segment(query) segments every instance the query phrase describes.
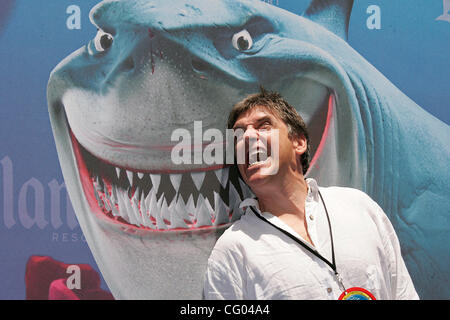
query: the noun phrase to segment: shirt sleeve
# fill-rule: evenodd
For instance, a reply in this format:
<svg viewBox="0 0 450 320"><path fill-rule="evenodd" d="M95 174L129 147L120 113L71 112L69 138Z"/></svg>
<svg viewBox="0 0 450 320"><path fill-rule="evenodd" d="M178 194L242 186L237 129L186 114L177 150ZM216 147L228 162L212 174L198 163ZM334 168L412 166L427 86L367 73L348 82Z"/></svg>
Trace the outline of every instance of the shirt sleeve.
<svg viewBox="0 0 450 320"><path fill-rule="evenodd" d="M390 280L392 292L391 291L392 299L397 300L418 300L419 297L414 287L413 283L401 254L401 249L399 241L394 229L389 219L382 209L375 203L377 212L377 217L383 241L386 256L389 262Z"/></svg>
<svg viewBox="0 0 450 320"><path fill-rule="evenodd" d="M203 298L207 300L240 300L244 299L242 280L237 271L233 268L233 264L230 264L224 254L212 251L213 252L209 259L206 273L204 279Z"/></svg>

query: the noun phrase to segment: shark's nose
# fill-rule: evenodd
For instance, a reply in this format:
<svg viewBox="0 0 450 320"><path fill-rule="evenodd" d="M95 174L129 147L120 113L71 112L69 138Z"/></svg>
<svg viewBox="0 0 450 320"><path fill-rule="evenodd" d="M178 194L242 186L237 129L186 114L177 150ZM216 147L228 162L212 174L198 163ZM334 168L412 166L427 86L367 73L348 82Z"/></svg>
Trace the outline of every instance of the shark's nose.
<svg viewBox="0 0 450 320"><path fill-rule="evenodd" d="M110 66L108 70L105 75L105 78L103 83L108 86L115 82L117 78L125 74L127 74L135 70L136 66L136 60L135 55L134 57L132 53L123 58L114 65Z"/></svg>
<svg viewBox="0 0 450 320"><path fill-rule="evenodd" d="M135 64L134 59L132 55L131 55L122 61L121 67L122 71L129 71L134 69L135 68Z"/></svg>
<svg viewBox="0 0 450 320"><path fill-rule="evenodd" d="M202 60L195 57L192 57L192 58L191 62L193 70L199 73L205 73L211 70L211 66L206 62Z"/></svg>

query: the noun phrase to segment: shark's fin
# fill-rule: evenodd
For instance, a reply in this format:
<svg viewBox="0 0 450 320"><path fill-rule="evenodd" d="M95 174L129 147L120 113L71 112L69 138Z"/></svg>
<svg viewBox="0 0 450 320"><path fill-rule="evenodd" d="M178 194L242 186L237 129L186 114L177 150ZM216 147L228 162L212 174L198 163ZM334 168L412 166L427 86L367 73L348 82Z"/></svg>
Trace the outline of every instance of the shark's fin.
<svg viewBox="0 0 450 320"><path fill-rule="evenodd" d="M304 13L303 16L323 26L345 40L348 38L348 30L349 22L354 0L313 0Z"/></svg>

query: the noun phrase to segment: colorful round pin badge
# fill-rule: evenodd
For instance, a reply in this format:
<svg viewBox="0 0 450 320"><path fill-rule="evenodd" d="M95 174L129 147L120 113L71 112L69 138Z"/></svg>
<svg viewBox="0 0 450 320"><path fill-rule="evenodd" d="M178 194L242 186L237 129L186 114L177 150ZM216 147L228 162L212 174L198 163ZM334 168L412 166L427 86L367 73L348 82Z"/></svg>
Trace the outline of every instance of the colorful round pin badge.
<svg viewBox="0 0 450 320"><path fill-rule="evenodd" d="M340 296L338 300L376 300L376 299L372 293L367 290L363 288L357 287L352 287L343 292Z"/></svg>

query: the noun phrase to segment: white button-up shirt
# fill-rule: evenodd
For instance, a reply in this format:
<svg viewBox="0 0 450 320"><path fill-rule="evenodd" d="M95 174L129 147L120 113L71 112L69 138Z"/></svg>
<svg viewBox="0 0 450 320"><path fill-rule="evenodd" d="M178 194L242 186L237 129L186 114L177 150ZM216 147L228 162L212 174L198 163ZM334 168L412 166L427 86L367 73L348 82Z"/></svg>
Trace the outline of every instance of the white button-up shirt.
<svg viewBox="0 0 450 320"><path fill-rule="evenodd" d="M256 216L251 207L271 223L288 232L332 262L332 247L326 213L318 193L319 188L315 180L307 178L308 190L305 206L305 216L308 233L314 245L311 245L280 219L268 212L260 212L257 199L246 199L240 204L246 213L229 228L224 233L218 240L209 258L204 287L204 299L338 299L342 292L341 288L334 272L330 266L273 226ZM352 287L360 287L370 291L378 299L419 299L401 255L399 243L393 227L382 209L366 194L356 189L336 187L320 188L330 218L337 270L342 278L343 285L348 289Z"/></svg>

